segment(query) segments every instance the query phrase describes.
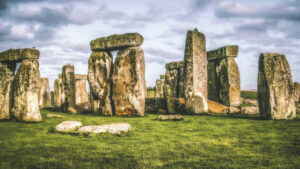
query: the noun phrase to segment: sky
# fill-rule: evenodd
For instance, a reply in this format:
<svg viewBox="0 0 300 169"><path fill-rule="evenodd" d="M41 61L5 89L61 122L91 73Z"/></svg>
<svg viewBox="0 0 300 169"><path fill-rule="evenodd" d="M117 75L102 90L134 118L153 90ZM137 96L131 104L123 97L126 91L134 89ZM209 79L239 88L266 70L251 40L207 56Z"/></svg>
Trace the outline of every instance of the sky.
<svg viewBox="0 0 300 169"><path fill-rule="evenodd" d="M91 53L89 45L91 40L101 37L105 37L114 34L120 34L132 32L138 32L144 36L143 48L146 62L146 79L147 87L153 87L160 74L165 74L165 64L172 61L183 60L184 56L185 40L187 31L196 28L206 36L206 47L208 51L227 45L239 45L239 54L236 60L240 70L241 84L241 89L257 89L258 60L260 53L268 52L285 54L291 69L293 81L300 81L300 0L253 0L249 1L243 0L236 1L226 0L125 0L50 0L0 0L0 52L13 48L29 48L34 47L40 50L40 69L41 77L49 77L51 90L53 90L54 81L62 70L64 64L74 64L76 74L87 74L88 64L88 59ZM114 58L117 52L113 52Z"/></svg>

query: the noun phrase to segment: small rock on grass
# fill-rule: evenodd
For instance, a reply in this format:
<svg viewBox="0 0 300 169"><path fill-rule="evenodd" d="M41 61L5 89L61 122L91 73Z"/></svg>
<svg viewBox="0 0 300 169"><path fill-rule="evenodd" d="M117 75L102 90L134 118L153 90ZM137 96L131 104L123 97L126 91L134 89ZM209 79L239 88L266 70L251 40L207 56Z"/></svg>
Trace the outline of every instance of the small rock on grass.
<svg viewBox="0 0 300 169"><path fill-rule="evenodd" d="M175 121L179 120L183 120L183 117L179 114L175 114L173 115L162 115L158 116L158 120L164 121L171 120Z"/></svg>
<svg viewBox="0 0 300 169"><path fill-rule="evenodd" d="M46 116L46 118L63 118L64 116L56 114L48 113Z"/></svg>
<svg viewBox="0 0 300 169"><path fill-rule="evenodd" d="M126 133L132 129L130 125L131 124L125 123L114 123L110 124L98 125L84 126L78 129L78 132L83 133L94 133L96 134L103 133L122 134Z"/></svg>
<svg viewBox="0 0 300 169"><path fill-rule="evenodd" d="M78 121L64 121L55 127L56 131L65 132L71 131L75 131L82 126L82 123Z"/></svg>

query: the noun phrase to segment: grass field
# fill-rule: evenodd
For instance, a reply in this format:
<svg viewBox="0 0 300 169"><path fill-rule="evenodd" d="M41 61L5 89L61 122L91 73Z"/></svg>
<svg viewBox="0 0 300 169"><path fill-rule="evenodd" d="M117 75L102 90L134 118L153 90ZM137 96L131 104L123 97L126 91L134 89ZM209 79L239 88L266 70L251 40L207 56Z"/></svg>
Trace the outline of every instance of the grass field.
<svg viewBox="0 0 300 169"><path fill-rule="evenodd" d="M246 99L250 99L257 100L258 95L257 91L242 90L241 91L241 97Z"/></svg>
<svg viewBox="0 0 300 169"><path fill-rule="evenodd" d="M45 114L51 112L47 110L41 110L45 122L39 123L19 123L12 121L0 122L0 169L14 168L19 169L26 168L30 169L43 168L81 168L85 169L96 168L173 168L278 168L296 168L300 166L300 119L288 121L282 120L260 120L255 116L190 115L184 116L184 121L169 121L165 122L154 120L158 115L148 114L144 117L108 117L88 115L79 115L56 113L66 116L62 119L52 118L45 118ZM85 125L100 124L116 122L129 122L133 127L133 131L127 135L123 136L110 135L86 136L64 135L50 131L63 120L79 120Z"/></svg>

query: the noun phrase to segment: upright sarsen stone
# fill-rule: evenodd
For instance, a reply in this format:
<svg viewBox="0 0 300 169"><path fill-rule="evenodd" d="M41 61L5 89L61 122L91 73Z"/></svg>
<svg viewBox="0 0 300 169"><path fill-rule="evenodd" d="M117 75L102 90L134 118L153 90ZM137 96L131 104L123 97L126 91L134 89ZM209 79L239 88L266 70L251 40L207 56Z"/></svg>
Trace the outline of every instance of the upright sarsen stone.
<svg viewBox="0 0 300 169"><path fill-rule="evenodd" d="M40 78L40 85L39 102L40 108L44 108L52 106L51 105L51 94L50 89L49 82L48 78Z"/></svg>
<svg viewBox="0 0 300 169"><path fill-rule="evenodd" d="M87 79L87 75L76 74L75 77L75 89L76 87L75 92L76 92L75 95L76 100L75 98L75 100L76 104L87 103L89 101L88 98L88 93L86 87Z"/></svg>
<svg viewBox="0 0 300 169"><path fill-rule="evenodd" d="M295 101L296 103L300 102L300 84L297 82L294 83L295 93Z"/></svg>
<svg viewBox="0 0 300 169"><path fill-rule="evenodd" d="M200 33L196 28L192 31L188 31L187 33L185 49L184 64L183 82L184 88L184 97L186 101L186 109L191 111L187 113L199 113L208 111L207 96L207 65L206 46L206 42L204 34Z"/></svg>
<svg viewBox="0 0 300 169"><path fill-rule="evenodd" d="M38 60L33 59L33 60L26 59L22 61L20 66L17 72L13 82L13 113L16 119L20 121L35 122L42 121L42 117L40 113L39 104L40 79L39 67L39 63Z"/></svg>
<svg viewBox="0 0 300 169"><path fill-rule="evenodd" d="M6 63L1 63L0 66L0 120L8 119L12 118L10 116L10 111L12 104L12 98L11 92L12 94L11 85L14 78L14 74L16 67L16 63L14 62L8 63L8 62Z"/></svg>
<svg viewBox="0 0 300 169"><path fill-rule="evenodd" d="M69 65L64 65L62 71L62 79L63 93L64 97L62 99L62 110L65 112L67 112L70 107L74 107L75 103L75 78L74 67L75 66L67 64Z"/></svg>
<svg viewBox="0 0 300 169"><path fill-rule="evenodd" d="M143 116L144 114L145 103L146 93L145 70L144 51L139 47L132 47L119 51L115 60L113 75L113 97L115 108L115 115L134 115Z"/></svg>
<svg viewBox="0 0 300 169"><path fill-rule="evenodd" d="M92 111L96 114L108 115L112 115L113 114L111 97L111 86L112 64L112 56L110 53L102 51L98 51L100 52L92 52L91 56L90 56L88 64L89 64L88 69L88 80L90 88L91 96L91 105Z"/></svg>
<svg viewBox="0 0 300 169"><path fill-rule="evenodd" d="M165 81L165 75L160 75L160 79L156 80L155 95L156 98L163 98L164 96L164 89L163 89Z"/></svg>
<svg viewBox="0 0 300 169"><path fill-rule="evenodd" d="M54 105L57 107L61 107L62 95L62 80L63 79L59 78L55 80L54 87Z"/></svg>
<svg viewBox="0 0 300 169"><path fill-rule="evenodd" d="M258 85L258 99L260 116L263 118L274 119L292 119L296 117L296 111L294 99L294 84L293 84L289 65L286 59L285 55L273 53L261 53L259 60Z"/></svg>

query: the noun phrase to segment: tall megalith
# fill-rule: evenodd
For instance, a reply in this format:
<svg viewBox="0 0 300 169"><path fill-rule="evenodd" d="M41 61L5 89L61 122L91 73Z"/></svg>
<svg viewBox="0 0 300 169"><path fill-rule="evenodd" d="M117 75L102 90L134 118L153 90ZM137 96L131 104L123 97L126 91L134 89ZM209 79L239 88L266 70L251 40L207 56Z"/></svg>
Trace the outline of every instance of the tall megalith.
<svg viewBox="0 0 300 169"><path fill-rule="evenodd" d="M69 65L64 65L62 71L62 77L63 95L64 96L62 99L62 110L67 113L70 107L74 107L75 103L75 78L74 67L75 66L67 64Z"/></svg>
<svg viewBox="0 0 300 169"><path fill-rule="evenodd" d="M76 91L75 96L76 99L75 100L76 104L87 103L89 101L88 97L88 93L86 87L87 79L87 75L79 74L75 74L75 90L76 88L75 93Z"/></svg>
<svg viewBox="0 0 300 169"><path fill-rule="evenodd" d="M61 107L62 97L62 80L63 79L59 78L55 80L54 85L54 105L57 107Z"/></svg>
<svg viewBox="0 0 300 169"><path fill-rule="evenodd" d="M51 107L51 93L50 89L49 82L48 78L40 78L40 85L39 102L40 108L44 108Z"/></svg>

